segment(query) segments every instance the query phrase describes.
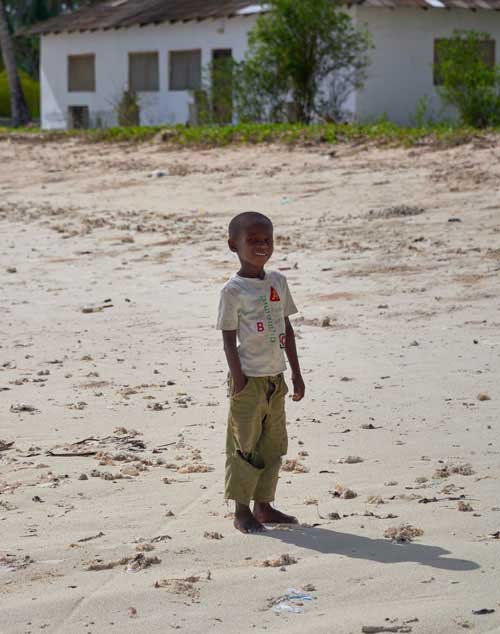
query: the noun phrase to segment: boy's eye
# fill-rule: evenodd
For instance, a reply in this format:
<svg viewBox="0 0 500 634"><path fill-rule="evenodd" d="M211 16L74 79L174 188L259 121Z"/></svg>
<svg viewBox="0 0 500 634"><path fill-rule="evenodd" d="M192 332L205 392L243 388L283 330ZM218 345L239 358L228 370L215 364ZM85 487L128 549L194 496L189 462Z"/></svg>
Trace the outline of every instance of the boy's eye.
<svg viewBox="0 0 500 634"><path fill-rule="evenodd" d="M272 238L248 237L247 242L252 245L257 244L264 242L266 245L270 245L274 242Z"/></svg>

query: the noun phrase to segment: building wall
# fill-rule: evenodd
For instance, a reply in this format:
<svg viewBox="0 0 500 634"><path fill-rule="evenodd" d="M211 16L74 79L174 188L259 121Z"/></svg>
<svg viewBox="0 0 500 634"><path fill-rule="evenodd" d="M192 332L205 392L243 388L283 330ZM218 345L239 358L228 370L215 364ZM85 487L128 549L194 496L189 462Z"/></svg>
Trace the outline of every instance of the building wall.
<svg viewBox="0 0 500 634"><path fill-rule="evenodd" d="M434 39L450 37L454 29L472 29L489 33L496 42L496 62L500 64L500 17L498 12L487 10L473 12L469 10L454 9L448 10L436 8L427 10L406 8L395 10L357 7L357 24L366 24L373 37L375 48L371 53L372 62L369 71L369 78L364 87L357 95L357 117L362 121L371 121L386 115L390 120L400 124L410 124L414 121L419 98L427 97L429 105L429 113L438 118L453 117L455 113L443 111L443 106L433 84L433 59Z"/></svg>
<svg viewBox="0 0 500 634"><path fill-rule="evenodd" d="M198 48L202 51L202 65L206 66L211 60L211 51L215 48L231 48L235 59L240 60L244 57L248 33L255 23L256 15L233 18L130 28L100 32L50 35L42 38L41 65L42 126L46 128L66 128L68 119L68 106L85 104L89 107L92 125L116 125L116 106L128 82L128 53L158 51L159 57L160 91L139 94L141 105L141 125L186 123L189 116L189 103L193 100L188 91L169 91L168 51ZM364 88L351 96L345 106L360 121L372 121L384 116L397 123L408 124L414 122L419 100L425 96L428 106L427 114L436 118L455 115L451 112L445 112L433 83L433 51L435 38L450 37L454 29L473 29L490 33L496 41L496 61L500 64L500 19L495 11L480 11L400 8L396 10L358 7L350 12L358 25L366 25L372 35L375 48L370 52L371 63ZM71 55L93 53L96 57L96 93L69 93L67 89L67 56Z"/></svg>
<svg viewBox="0 0 500 634"><path fill-rule="evenodd" d="M248 31L255 25L256 15L249 15L232 18L131 28L98 32L50 35L42 37L41 48L41 77L42 127L51 129L67 127L69 106L88 106L92 125L116 125L116 106L128 84L128 54L135 52L159 52L159 92L140 93L141 113L141 124L146 125L187 122L189 114L189 103L192 99L188 91L169 91L168 53L172 50L202 49L202 67L211 62L212 49L232 48L234 60L242 60L246 49ZM96 57L96 91L92 93L68 93L67 56L94 53Z"/></svg>

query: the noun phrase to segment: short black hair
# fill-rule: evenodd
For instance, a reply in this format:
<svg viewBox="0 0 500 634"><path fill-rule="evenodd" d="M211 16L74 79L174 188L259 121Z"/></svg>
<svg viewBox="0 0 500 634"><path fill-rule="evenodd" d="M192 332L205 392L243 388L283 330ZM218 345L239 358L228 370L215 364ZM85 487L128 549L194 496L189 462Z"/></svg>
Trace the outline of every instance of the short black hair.
<svg viewBox="0 0 500 634"><path fill-rule="evenodd" d="M272 221L265 215L259 212L250 211L248 212L244 212L237 215L230 221L228 231L229 239L237 239L244 227L250 224L268 224L273 227Z"/></svg>

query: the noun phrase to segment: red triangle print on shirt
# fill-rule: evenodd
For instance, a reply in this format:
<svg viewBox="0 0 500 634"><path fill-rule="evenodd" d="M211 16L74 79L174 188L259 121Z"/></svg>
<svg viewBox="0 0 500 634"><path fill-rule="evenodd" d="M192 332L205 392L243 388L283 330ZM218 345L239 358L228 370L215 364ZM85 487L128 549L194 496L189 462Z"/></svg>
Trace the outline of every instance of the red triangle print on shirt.
<svg viewBox="0 0 500 634"><path fill-rule="evenodd" d="M280 297L277 291L272 287L271 286L270 293L270 301L273 302L278 302L280 301Z"/></svg>

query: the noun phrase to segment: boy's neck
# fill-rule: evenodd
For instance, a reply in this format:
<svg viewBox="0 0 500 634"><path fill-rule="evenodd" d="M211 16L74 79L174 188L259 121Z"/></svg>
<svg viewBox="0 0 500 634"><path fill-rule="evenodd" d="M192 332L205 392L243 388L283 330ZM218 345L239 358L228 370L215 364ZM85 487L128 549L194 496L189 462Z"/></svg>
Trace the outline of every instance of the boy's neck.
<svg viewBox="0 0 500 634"><path fill-rule="evenodd" d="M265 276L265 271L263 267L259 269L256 267L246 265L242 265L240 269L236 274L240 276L246 278L251 278L264 280Z"/></svg>

